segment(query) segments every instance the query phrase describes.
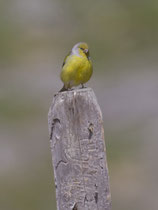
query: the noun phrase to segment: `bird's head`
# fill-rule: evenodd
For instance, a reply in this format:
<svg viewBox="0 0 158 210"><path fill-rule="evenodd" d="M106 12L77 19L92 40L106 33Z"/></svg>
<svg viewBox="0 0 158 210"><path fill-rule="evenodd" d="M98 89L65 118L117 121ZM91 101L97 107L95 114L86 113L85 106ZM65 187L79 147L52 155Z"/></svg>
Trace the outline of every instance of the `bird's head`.
<svg viewBox="0 0 158 210"><path fill-rule="evenodd" d="M82 42L77 43L72 49L72 52L76 52L75 53L77 52L80 56L85 56L89 59L90 59L89 52L89 48L87 44L88 43Z"/></svg>

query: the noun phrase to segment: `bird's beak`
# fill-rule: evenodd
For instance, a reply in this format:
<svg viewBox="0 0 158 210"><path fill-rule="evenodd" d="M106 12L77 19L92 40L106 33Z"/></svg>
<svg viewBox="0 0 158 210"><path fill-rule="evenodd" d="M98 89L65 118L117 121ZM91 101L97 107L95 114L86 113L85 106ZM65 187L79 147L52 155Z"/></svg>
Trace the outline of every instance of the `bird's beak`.
<svg viewBox="0 0 158 210"><path fill-rule="evenodd" d="M86 49L83 51L86 55L88 53L88 49Z"/></svg>

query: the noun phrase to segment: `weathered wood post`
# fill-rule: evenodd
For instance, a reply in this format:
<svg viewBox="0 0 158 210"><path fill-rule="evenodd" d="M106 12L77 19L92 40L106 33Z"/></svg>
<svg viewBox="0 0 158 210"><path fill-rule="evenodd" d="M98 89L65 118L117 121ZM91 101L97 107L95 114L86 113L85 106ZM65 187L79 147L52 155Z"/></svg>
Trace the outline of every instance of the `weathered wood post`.
<svg viewBox="0 0 158 210"><path fill-rule="evenodd" d="M109 185L108 171L106 157L106 151L104 141L104 134L102 118L102 114L94 93L91 88L83 88L85 89L80 89L58 93L53 99L52 104L49 111L48 118L51 149L54 170L55 184L56 188L57 208L59 210L111 210L111 199Z"/></svg>

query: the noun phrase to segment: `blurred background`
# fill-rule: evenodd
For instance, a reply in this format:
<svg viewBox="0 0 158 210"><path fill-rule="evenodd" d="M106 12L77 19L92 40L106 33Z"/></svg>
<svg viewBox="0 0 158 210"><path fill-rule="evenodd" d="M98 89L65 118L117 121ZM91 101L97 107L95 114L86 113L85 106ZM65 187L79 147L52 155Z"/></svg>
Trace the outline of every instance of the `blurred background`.
<svg viewBox="0 0 158 210"><path fill-rule="evenodd" d="M12 1L2 0L0 4L0 178L0 210L56 210L56 205L54 187L53 172L48 134L47 115L53 96L62 86L59 76L63 60L74 44L80 41L86 41L89 45L94 68L94 74L87 86L92 87L94 90L103 113L110 180L113 210L158 210L158 204L158 111L158 0L146 0L106 0L102 1L89 0L85 1L43 0L16 0Z"/></svg>

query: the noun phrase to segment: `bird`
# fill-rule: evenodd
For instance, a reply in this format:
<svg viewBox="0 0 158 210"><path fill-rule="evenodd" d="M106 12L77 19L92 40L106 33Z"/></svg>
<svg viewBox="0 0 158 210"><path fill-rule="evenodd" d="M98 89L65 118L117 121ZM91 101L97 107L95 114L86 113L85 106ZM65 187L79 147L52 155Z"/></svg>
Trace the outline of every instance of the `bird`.
<svg viewBox="0 0 158 210"><path fill-rule="evenodd" d="M93 71L92 61L91 61L88 44L84 42L80 42L76 44L75 44L72 49L69 53L65 58L63 63L61 72L60 77L63 83L64 83L63 87L59 92L65 91L67 90L71 90L72 87L81 85L82 87L83 88L84 88L84 84L91 78Z"/></svg>

